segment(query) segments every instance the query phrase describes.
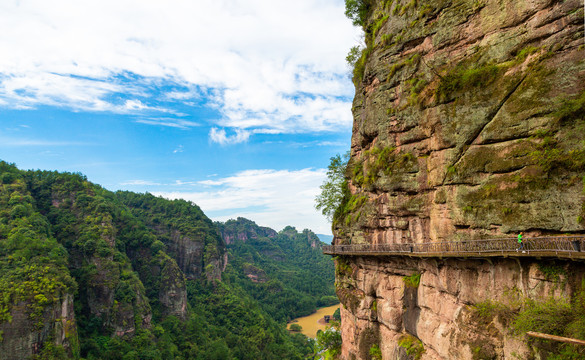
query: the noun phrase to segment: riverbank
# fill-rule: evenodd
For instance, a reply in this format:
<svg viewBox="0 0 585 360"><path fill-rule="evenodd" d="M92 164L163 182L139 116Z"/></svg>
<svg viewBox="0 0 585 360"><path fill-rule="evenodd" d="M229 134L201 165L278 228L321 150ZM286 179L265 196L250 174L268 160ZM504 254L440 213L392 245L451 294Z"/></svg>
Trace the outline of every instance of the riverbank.
<svg viewBox="0 0 585 360"><path fill-rule="evenodd" d="M314 313L307 316L294 319L288 324L287 328L290 328L290 324L296 323L302 327L301 332L308 337L312 338L316 338L316 334L318 330L325 330L328 324L323 319L326 314L332 316L335 311L341 306L339 304L331 306L320 308Z"/></svg>

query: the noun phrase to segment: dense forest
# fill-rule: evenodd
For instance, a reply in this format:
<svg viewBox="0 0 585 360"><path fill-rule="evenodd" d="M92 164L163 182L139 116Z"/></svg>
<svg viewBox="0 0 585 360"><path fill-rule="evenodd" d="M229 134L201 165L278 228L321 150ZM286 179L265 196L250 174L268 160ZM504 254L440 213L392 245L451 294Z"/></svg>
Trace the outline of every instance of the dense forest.
<svg viewBox="0 0 585 360"><path fill-rule="evenodd" d="M23 171L5 162L0 162L0 350L5 359L204 359L302 359L314 352L315 343L301 334L290 334L285 328L286 321L294 317L311 313L319 306L335 303L333 284L334 269L332 260L322 254L318 237L309 230L299 232L290 226L278 233L242 218L224 223L214 223L193 203L181 200L168 200L151 195L126 192L112 192L90 182L82 174L45 171Z"/></svg>
<svg viewBox="0 0 585 360"><path fill-rule="evenodd" d="M313 313L317 307L332 305L340 302L335 294L334 283L335 278L333 260L322 255L320 239L312 232L307 229L299 233L295 228L288 226L279 233L266 231L248 219L238 218L239 219L217 224L225 238L233 234L239 234L239 239L228 245L232 270L223 275L231 276L231 282L237 282L255 299L261 304L262 308L278 321L288 321L293 318Z"/></svg>

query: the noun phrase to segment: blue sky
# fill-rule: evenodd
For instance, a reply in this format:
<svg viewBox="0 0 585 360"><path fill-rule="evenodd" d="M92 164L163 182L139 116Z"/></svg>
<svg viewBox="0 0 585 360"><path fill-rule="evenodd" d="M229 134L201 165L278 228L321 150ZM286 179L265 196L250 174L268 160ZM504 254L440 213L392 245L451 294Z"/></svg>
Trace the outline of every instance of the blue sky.
<svg viewBox="0 0 585 360"><path fill-rule="evenodd" d="M330 225L314 208L314 202L331 156L349 150L352 123L351 104L354 92L345 59L348 50L360 41L360 33L344 15L344 0L187 0L166 1L124 0L80 1L6 0L0 4L0 159L17 164L20 168L83 172L92 181L112 190L123 189L194 201L215 221L243 216L278 230L288 225L330 234Z"/></svg>

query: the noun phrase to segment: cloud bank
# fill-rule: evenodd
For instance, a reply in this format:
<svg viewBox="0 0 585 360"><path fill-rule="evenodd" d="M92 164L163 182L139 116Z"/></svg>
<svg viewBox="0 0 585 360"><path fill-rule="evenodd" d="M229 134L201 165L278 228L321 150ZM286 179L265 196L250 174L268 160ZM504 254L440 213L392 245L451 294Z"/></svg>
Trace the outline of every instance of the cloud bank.
<svg viewBox="0 0 585 360"><path fill-rule="evenodd" d="M177 0L170 2L150 0L104 0L96 2L61 0L4 1L0 5L0 31L3 35L0 44L0 108L27 109L45 105L67 108L76 111L95 111L142 116L139 121L145 124L191 128L190 122L152 120L158 116L183 118L194 114L173 112L173 103L194 104L214 109L219 116L207 120L213 128L209 134L211 140L225 145L245 141L253 133L292 133L334 131L351 126L350 104L353 92L344 61L346 53L360 35L344 15L344 2L340 0L198 0Z"/></svg>

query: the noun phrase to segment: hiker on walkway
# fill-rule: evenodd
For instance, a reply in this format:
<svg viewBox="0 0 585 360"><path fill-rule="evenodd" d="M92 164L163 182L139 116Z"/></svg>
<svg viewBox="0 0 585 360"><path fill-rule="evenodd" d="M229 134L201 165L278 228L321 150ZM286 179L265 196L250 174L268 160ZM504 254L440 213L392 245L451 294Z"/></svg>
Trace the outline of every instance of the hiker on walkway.
<svg viewBox="0 0 585 360"><path fill-rule="evenodd" d="M518 242L519 246L516 250L516 251L523 250L524 243L523 242L523 232L520 232L518 235ZM524 254L524 251L523 252Z"/></svg>

